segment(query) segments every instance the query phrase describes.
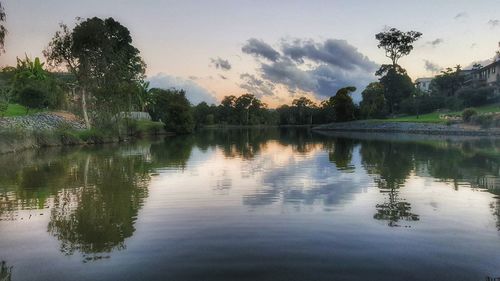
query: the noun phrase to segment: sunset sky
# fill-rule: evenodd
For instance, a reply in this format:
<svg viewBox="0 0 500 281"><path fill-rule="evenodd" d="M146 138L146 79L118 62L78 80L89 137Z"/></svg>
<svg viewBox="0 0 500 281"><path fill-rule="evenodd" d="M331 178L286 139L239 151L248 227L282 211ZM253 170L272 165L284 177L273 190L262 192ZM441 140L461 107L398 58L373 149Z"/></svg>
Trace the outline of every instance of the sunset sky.
<svg viewBox="0 0 500 281"><path fill-rule="evenodd" d="M333 95L338 88L353 85L359 87L355 97L359 101L359 91L376 78L373 74L379 65L388 62L382 50L378 49L374 35L388 27L420 31L425 35L415 44L415 50L400 62L412 78L431 76L442 68L459 64L465 67L476 61L484 61L493 57L500 40L500 1L441 0L401 1L280 1L248 0L172 1L150 0L141 1L125 0L91 0L79 1L57 0L1 0L7 14L6 53L0 56L0 66L13 65L17 56L39 56L62 21L72 27L76 17L113 17L128 28L148 67L147 74L154 87L180 87L186 89L191 102L197 103L201 101L218 102L223 96L231 94L238 95L248 92L257 95L272 107L292 100L301 95L306 95L318 101Z"/></svg>

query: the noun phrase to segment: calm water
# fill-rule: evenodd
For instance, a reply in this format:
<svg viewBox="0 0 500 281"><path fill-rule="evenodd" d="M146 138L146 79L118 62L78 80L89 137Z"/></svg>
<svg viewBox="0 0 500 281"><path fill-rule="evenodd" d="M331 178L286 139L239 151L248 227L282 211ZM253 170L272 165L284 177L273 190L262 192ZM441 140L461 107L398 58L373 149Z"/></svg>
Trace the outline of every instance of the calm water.
<svg viewBox="0 0 500 281"><path fill-rule="evenodd" d="M0 280L324 280L483 280L500 276L500 140L432 140L412 136L404 138L374 135L324 136L306 131L276 130L252 130L208 131L196 135L122 145L85 148L61 148L0 156L0 262Z"/></svg>

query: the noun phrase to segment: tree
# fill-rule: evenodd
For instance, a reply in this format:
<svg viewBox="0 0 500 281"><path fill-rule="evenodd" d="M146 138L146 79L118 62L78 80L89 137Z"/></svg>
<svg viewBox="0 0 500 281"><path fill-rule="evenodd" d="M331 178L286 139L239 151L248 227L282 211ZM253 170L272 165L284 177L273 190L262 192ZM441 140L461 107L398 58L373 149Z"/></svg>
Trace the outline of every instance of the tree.
<svg viewBox="0 0 500 281"><path fill-rule="evenodd" d="M419 39L422 35L422 33L414 31L403 32L395 28L390 28L389 30L376 34L375 38L379 41L378 48L383 48L385 51L385 55L391 60L393 68L396 68L398 65L398 60L404 56L408 55L413 49L413 43Z"/></svg>
<svg viewBox="0 0 500 281"><path fill-rule="evenodd" d="M235 107L238 112L240 123L241 124L247 125L249 124L250 116L250 109L256 100L255 96L251 94L244 94L236 99L235 102Z"/></svg>
<svg viewBox="0 0 500 281"><path fill-rule="evenodd" d="M292 106L296 108L298 114L297 118L301 125L302 124L309 124L309 125L313 124L312 115L313 117L313 111L316 107L316 105L313 101L306 97L301 97L292 101Z"/></svg>
<svg viewBox="0 0 500 281"><path fill-rule="evenodd" d="M149 113L154 121L160 121L164 122L166 130L180 134L192 133L195 125L191 110L191 106L185 95L185 90L167 89L159 89L155 88L151 89L152 99L151 105L149 109Z"/></svg>
<svg viewBox="0 0 500 281"><path fill-rule="evenodd" d="M441 70L441 74L436 76L431 82L430 88L433 95L444 97L450 97L455 96L456 92L464 85L465 76L461 74L461 66L457 65L454 69L449 67L442 71Z"/></svg>
<svg viewBox="0 0 500 281"><path fill-rule="evenodd" d="M53 108L59 108L65 102L65 95L58 82L53 75L46 70L38 57L33 60L32 61L27 55L24 60L17 58L17 66L11 69L12 74L11 81L11 91L14 99L17 99L18 102L30 108L44 108L48 107ZM36 104L37 101L41 104Z"/></svg>
<svg viewBox="0 0 500 281"><path fill-rule="evenodd" d="M389 30L376 34L375 37L379 42L378 47L385 50L385 54L391 61L391 65L383 64L376 73L376 75L381 76L380 82L383 84L385 91L384 95L388 105L389 112L393 114L398 111L399 103L403 100L411 96L413 89L413 83L407 74L405 69L398 64L399 59L409 54L413 49L413 43L417 41L422 35L422 33L415 31L404 32L394 28L390 28Z"/></svg>
<svg viewBox="0 0 500 281"><path fill-rule="evenodd" d="M386 116L387 112L386 101L384 95L385 92L383 84L379 82L371 82L365 89L362 93L362 100L360 104L360 108L361 114L364 118L382 118Z"/></svg>
<svg viewBox="0 0 500 281"><path fill-rule="evenodd" d="M6 18L6 14L3 7L1 1L0 4L0 56L2 52L5 52L4 47L5 39L6 33L7 35L7 30L3 24L4 21L5 23Z"/></svg>
<svg viewBox="0 0 500 281"><path fill-rule="evenodd" d="M350 93L356 91L356 87L346 87L338 90L336 94L333 98L333 104L335 115L335 120L338 122L342 122L351 121L355 119L356 108L350 95Z"/></svg>
<svg viewBox="0 0 500 281"><path fill-rule="evenodd" d="M132 45L132 39L128 29L112 18L102 19L95 17L78 22L71 32L66 25L61 24L61 30L57 31L44 53L49 63L55 67L64 67L75 76L78 86L78 92L86 125L90 129L90 122L87 110L87 102L94 102L95 114L102 113L108 117L122 111L130 111L132 100L132 95L137 93L137 84L144 79L145 65L139 54L139 50Z"/></svg>
<svg viewBox="0 0 500 281"><path fill-rule="evenodd" d="M388 109L390 114L395 114L393 113L399 112L401 102L406 99L411 97L411 95L414 90L414 85L412 82L410 77L405 73L400 73L396 70L392 68L388 70L387 74L380 78L380 82L383 86L384 90L384 96L387 103Z"/></svg>

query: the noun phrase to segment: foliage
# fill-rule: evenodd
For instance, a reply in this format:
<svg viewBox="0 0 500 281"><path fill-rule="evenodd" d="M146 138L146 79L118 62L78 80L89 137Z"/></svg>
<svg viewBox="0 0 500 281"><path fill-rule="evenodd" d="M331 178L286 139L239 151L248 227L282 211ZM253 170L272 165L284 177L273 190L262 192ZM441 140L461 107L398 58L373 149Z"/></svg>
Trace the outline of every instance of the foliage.
<svg viewBox="0 0 500 281"><path fill-rule="evenodd" d="M478 114L477 111L473 108L466 108L462 113L462 118L464 122L470 122L472 117Z"/></svg>
<svg viewBox="0 0 500 281"><path fill-rule="evenodd" d="M5 51L4 49L5 37L7 33L7 30L4 25L3 22L5 22L6 18L6 14L3 7L1 1L0 3L0 54Z"/></svg>
<svg viewBox="0 0 500 281"><path fill-rule="evenodd" d="M338 90L336 94L333 98L333 106L335 114L335 121L340 122L350 121L356 119L356 108L354 104L352 99L349 94L357 90L355 87L346 87Z"/></svg>
<svg viewBox="0 0 500 281"><path fill-rule="evenodd" d="M414 90L414 86L412 82L410 77L405 73L401 73L392 68L388 70L386 75L380 78L380 82L383 86L384 90L384 95L387 105L388 113L393 114L399 112L400 106L401 101L410 97Z"/></svg>
<svg viewBox="0 0 500 281"><path fill-rule="evenodd" d="M463 100L463 105L467 107L484 105L492 102L495 95L495 88L486 86L488 87L473 88L469 87L458 90L456 94L459 99Z"/></svg>
<svg viewBox="0 0 500 281"><path fill-rule="evenodd" d="M360 109L361 115L365 118L384 118L387 114L387 110L386 101L384 95L385 92L383 84L376 82L371 82L365 89L362 93L362 100L360 104Z"/></svg>
<svg viewBox="0 0 500 281"><path fill-rule="evenodd" d="M109 119L109 115L115 115L122 111L131 111L133 102L140 93L138 85L144 79L145 65L139 54L139 50L132 45L132 38L128 29L112 18L102 19L95 17L78 22L72 31L66 25L61 24L61 30L57 31L44 54L50 64L57 67L64 67L75 76L77 85L76 89L81 101L83 115L89 129L90 122L87 112L87 102L92 106L94 118Z"/></svg>
<svg viewBox="0 0 500 281"><path fill-rule="evenodd" d="M465 76L461 74L461 66L457 65L454 70L451 68L447 68L443 71L432 80L430 87L432 96L433 95L445 97L455 96L456 92L462 87L465 79Z"/></svg>
<svg viewBox="0 0 500 281"><path fill-rule="evenodd" d="M191 110L191 106L185 95L184 90L168 89L159 89L155 88L151 89L152 99L151 105L149 108L149 112L153 120L164 122L166 130L180 134L192 133L195 125Z"/></svg>
<svg viewBox="0 0 500 281"><path fill-rule="evenodd" d="M11 82L10 84L13 100L18 102L23 105L33 109L39 109L48 107L53 109L62 107L66 100L66 96L60 84L53 75L46 70L38 57L32 60L27 56L23 59L17 59L17 66L14 68L10 68L5 71L10 78ZM35 103L39 101L39 105Z"/></svg>
<svg viewBox="0 0 500 281"><path fill-rule="evenodd" d="M23 89L22 89L19 95L19 103L24 106L29 110L30 109L41 109L47 107L49 103L48 97L44 91L31 87L27 87Z"/></svg>
<svg viewBox="0 0 500 281"><path fill-rule="evenodd" d="M0 89L0 117L4 117L5 114L9 106L9 94L7 89L1 88Z"/></svg>
<svg viewBox="0 0 500 281"><path fill-rule="evenodd" d="M137 120L127 119L129 120L124 120L126 124L127 128L127 134L131 136L136 136L155 135L159 135L162 131L165 126L165 124L161 122L156 122L148 120Z"/></svg>
<svg viewBox="0 0 500 281"><path fill-rule="evenodd" d="M414 31L403 32L395 28L390 28L389 30L376 34L375 38L379 41L378 48L383 48L387 57L391 60L393 66L397 65L400 58L409 54L413 49L413 43L419 39L422 35L422 33Z"/></svg>

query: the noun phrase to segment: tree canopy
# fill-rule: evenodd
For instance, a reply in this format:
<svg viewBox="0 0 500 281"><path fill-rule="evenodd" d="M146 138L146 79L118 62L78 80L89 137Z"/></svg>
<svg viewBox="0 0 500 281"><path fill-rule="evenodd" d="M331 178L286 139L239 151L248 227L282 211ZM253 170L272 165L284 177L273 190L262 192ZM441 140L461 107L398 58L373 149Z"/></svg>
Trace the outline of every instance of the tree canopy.
<svg viewBox="0 0 500 281"><path fill-rule="evenodd" d="M93 103L94 115L98 117L100 112L108 117L107 115L130 110L133 96L139 94L137 84L143 80L146 66L140 56L139 50L132 45L132 38L128 29L112 18L102 19L95 17L84 20L80 20L72 31L66 25L61 24L61 30L57 31L49 45L44 52L47 60L52 66L65 68L76 77L79 95L82 102L82 111L88 127L90 126L87 114L87 102Z"/></svg>
<svg viewBox="0 0 500 281"><path fill-rule="evenodd" d="M7 29L5 27L3 23L5 22L6 18L6 14L1 2L0 3L0 54L5 51L4 48L5 38L7 33Z"/></svg>

